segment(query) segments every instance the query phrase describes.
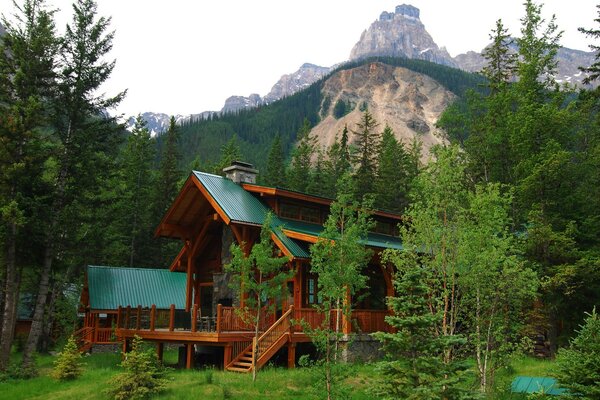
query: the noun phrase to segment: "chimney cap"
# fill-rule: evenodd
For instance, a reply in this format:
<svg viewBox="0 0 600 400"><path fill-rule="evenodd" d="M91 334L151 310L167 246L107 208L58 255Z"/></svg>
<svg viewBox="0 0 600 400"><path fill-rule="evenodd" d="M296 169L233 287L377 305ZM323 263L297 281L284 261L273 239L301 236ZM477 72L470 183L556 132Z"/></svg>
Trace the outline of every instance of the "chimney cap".
<svg viewBox="0 0 600 400"><path fill-rule="evenodd" d="M226 175L226 177L230 179L234 182L239 184L242 183L256 183L256 177L258 173L258 170L253 168L253 165L249 163L238 161L233 161L231 165L223 169L223 171Z"/></svg>

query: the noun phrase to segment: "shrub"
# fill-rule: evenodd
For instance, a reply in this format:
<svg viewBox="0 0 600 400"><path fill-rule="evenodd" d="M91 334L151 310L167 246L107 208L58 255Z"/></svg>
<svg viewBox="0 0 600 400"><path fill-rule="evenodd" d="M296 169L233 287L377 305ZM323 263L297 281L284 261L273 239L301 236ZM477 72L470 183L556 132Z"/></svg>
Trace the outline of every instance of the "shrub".
<svg viewBox="0 0 600 400"><path fill-rule="evenodd" d="M81 355L78 348L75 340L73 336L70 336L61 353L60 352L57 359L54 363L54 368L51 375L54 378L62 381L75 379L81 375L82 371Z"/></svg>
<svg viewBox="0 0 600 400"><path fill-rule="evenodd" d="M577 334L572 340L569 348L559 350L556 360L558 370L557 377L560 383L560 386L569 390L569 394L584 399L600 399L600 320L594 308L591 314L587 313L587 317Z"/></svg>
<svg viewBox="0 0 600 400"><path fill-rule="evenodd" d="M132 345L132 351L123 354L124 359L120 365L125 371L113 378L112 383L113 388L108 392L115 400L144 399L159 392L164 388L166 381L164 378L165 370L159 363L153 350L144 350L142 344L142 340L139 336L135 336Z"/></svg>

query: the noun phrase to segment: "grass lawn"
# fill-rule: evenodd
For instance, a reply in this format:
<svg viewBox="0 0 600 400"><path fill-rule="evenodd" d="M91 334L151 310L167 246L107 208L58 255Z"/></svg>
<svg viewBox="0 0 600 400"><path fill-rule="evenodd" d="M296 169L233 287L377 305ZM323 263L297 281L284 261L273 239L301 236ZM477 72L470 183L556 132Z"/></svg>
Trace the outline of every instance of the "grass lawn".
<svg viewBox="0 0 600 400"><path fill-rule="evenodd" d="M256 384L252 382L251 374L240 374L209 369L201 370L172 370L168 375L169 382L166 389L156 398L177 400L194 399L242 399L246 400L259 399L323 399L321 374L317 368L299 368L292 370L281 368L265 368L259 372ZM46 355L38 357L39 376L29 380L11 380L0 383L0 397L8 399L79 400L86 399L108 399L105 391L111 384L111 379L119 372L120 354L99 353L83 357L85 364L85 372L78 380L69 382L58 382L48 376L56 357ZM515 358L511 367L504 369L498 373L496 381L496 392L488 398L495 399L517 399L526 398L509 393L510 382L516 375L547 376L552 372L553 362L525 357ZM374 397L368 392L369 384L377 375L373 364L359 364L346 367L346 377L341 385L347 391L338 398L360 399L370 399ZM177 356L175 352L165 352L165 363L174 363Z"/></svg>

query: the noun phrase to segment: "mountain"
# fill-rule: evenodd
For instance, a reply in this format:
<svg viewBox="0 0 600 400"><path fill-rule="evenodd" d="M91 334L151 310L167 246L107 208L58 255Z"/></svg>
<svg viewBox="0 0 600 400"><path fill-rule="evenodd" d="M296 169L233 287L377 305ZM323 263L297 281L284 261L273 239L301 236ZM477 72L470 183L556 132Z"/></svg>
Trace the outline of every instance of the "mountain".
<svg viewBox="0 0 600 400"><path fill-rule="evenodd" d="M439 48L427 31L420 20L420 10L413 6L404 4L396 7L394 12L382 12L378 20L372 23L369 29L365 30L351 51L349 60L355 60L378 56L403 57L414 59L419 59L450 66L456 66L455 62L444 48Z"/></svg>
<svg viewBox="0 0 600 400"><path fill-rule="evenodd" d="M364 31L350 53L350 60L354 60L377 56L407 57L413 59L420 59L455 67L471 72L479 72L485 64L485 60L480 52L470 51L452 58L444 48L439 48L420 21L420 10L413 6L404 4L396 7L394 12L382 12L378 20L372 23L368 30ZM558 83L567 83L581 85L586 75L578 70L578 66L588 66L592 64L596 55L592 52L588 52L561 47L557 54L558 68L555 77ZM513 44L513 51L518 50Z"/></svg>
<svg viewBox="0 0 600 400"><path fill-rule="evenodd" d="M187 165L198 157L204 168L210 168L219 157L221 147L235 134L244 159L261 169L265 164L274 135L279 133L285 153L289 154L296 140L296 134L307 117L321 146L328 146L342 130L346 123L350 129L355 129L365 105L375 115L382 130L386 123L392 127L399 139L406 143L417 137L424 143L425 153L434 143L440 143L443 139L437 136L435 124L439 115L449 102L465 93L467 89L478 87L483 82L480 76L446 66L419 60L380 57L376 59L360 60L343 64L308 87L278 101L257 108L240 110L236 113L214 114L211 118L193 120L180 127L180 150L182 157L182 165ZM340 114L338 104L343 106L344 112Z"/></svg>
<svg viewBox="0 0 600 400"><path fill-rule="evenodd" d="M171 116L163 113L146 112L141 114L142 119L146 121L148 130L153 137L163 132L166 132L169 127L170 121ZM128 131L132 131L135 125L135 121L136 117L132 116L127 119L125 126ZM188 118L181 115L174 115L177 124L180 124L184 120Z"/></svg>
<svg viewBox="0 0 600 400"><path fill-rule="evenodd" d="M558 62L557 71L554 77L559 84L565 83L574 84L579 86L583 85L583 79L589 75L579 70L578 67L591 65L595 59L595 53L561 47L558 49L556 58ZM485 60L480 52L469 51L471 52L459 55L454 59L458 67L466 71L477 72L481 70L485 65ZM515 53L518 49L517 44L510 46Z"/></svg>
<svg viewBox="0 0 600 400"><path fill-rule="evenodd" d="M355 129L365 106L379 123L378 129L383 130L384 125L389 125L393 130L397 139L409 145L416 136L422 143L424 159L429 155L429 149L434 145L446 142L443 136L437 134L435 125L441 113L457 96L440 83L429 76L409 69L380 62L369 62L357 67L337 72L326 79L323 85L322 92L324 98L331 99L324 104L335 104L339 102L350 105L350 112L337 119L331 106L321 109L322 119L312 130L320 146L326 148L333 144L337 135L338 139L345 125L351 131ZM351 133L349 137L351 144L355 136Z"/></svg>
<svg viewBox="0 0 600 400"><path fill-rule="evenodd" d="M225 100L225 104L221 111L222 113L235 112L244 109L257 107L261 105L268 104L293 94L307 87L330 72L331 68L318 66L310 63L305 63L294 73L284 75L275 83L270 92L263 97L257 94L252 94L248 97L242 96L232 96Z"/></svg>

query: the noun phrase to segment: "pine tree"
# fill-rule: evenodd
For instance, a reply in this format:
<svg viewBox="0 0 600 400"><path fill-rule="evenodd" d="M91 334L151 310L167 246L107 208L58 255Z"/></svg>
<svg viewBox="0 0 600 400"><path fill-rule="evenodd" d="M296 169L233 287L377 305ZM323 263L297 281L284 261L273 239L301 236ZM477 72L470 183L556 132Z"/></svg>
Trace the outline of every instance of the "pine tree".
<svg viewBox="0 0 600 400"><path fill-rule="evenodd" d="M33 354L41 337L52 266L62 244L57 238L67 237L80 226L76 210L88 201L92 201L99 181L104 177L105 167L111 163L110 153L116 149L120 140L114 119L107 116L105 110L117 105L123 98L125 91L110 98L96 92L109 77L116 63L105 61L105 57L112 48L113 32L106 33L111 18L97 17L96 4L93 0L78 0L73 6L73 20L67 26L65 36L61 42L57 97L54 103L54 126L58 143L53 159L56 165L52 180L52 191L47 195L51 200L44 221L44 251L39 279L38 292L31 328L23 354L23 367L27 369L33 365Z"/></svg>
<svg viewBox="0 0 600 400"><path fill-rule="evenodd" d="M232 162L237 161L241 161L242 157L237 135L234 134L231 139L224 144L221 148L221 153L219 162L215 166L213 172L218 175L224 176L223 169L227 167L231 166Z"/></svg>
<svg viewBox="0 0 600 400"><path fill-rule="evenodd" d="M310 135L311 127L309 121L305 117L303 124L298 133L298 142L297 147L293 150L287 176L288 176L287 182L289 186L289 189L306 193L310 179L311 167L312 166L311 161L314 155L316 148L316 138Z"/></svg>
<svg viewBox="0 0 600 400"><path fill-rule="evenodd" d="M144 202L151 197L156 185L156 181L152 165L155 155L155 143L150 134L142 117L138 115L132 132L128 139L123 155L122 167L120 173L123 191L117 203L118 213L123 223L126 253L129 266L141 265L147 263L153 246L152 242L154 217L149 207L143 207Z"/></svg>
<svg viewBox="0 0 600 400"><path fill-rule="evenodd" d="M317 158L314 167L311 171L310 176L309 183L307 186L307 193L319 196L327 196L330 188L329 188L328 184L330 180L328 176L329 169L327 160L325 160L323 152L320 148L317 152Z"/></svg>
<svg viewBox="0 0 600 400"><path fill-rule="evenodd" d="M159 171L159 180L157 196L156 209L155 217L161 218L170 206L178 192L178 182L181 174L178 166L180 157L178 147L179 136L175 118L171 116L169 127L166 133L166 138Z"/></svg>
<svg viewBox="0 0 600 400"><path fill-rule="evenodd" d="M52 372L52 377L58 380L72 380L78 378L82 373L81 356L75 340L73 336L70 336L62 352L60 352L54 364L54 368Z"/></svg>
<svg viewBox="0 0 600 400"><path fill-rule="evenodd" d="M378 124L368 110L365 110L360 121L357 125L357 130L353 131L356 138L356 154L354 155L355 173L354 177L356 181L357 199L363 199L366 194L372 194L376 191L374 185L376 173L377 156L379 149L381 138L381 133L376 131Z"/></svg>
<svg viewBox="0 0 600 400"><path fill-rule="evenodd" d="M486 59L486 64L481 72L487 79L490 90L492 95L503 89L508 82L512 79L516 68L517 54L511 50L513 40L504 26L501 19L496 21L496 27L490 35L490 39L493 43L484 50L481 55Z"/></svg>
<svg viewBox="0 0 600 400"><path fill-rule="evenodd" d="M408 193L410 189L409 176L409 158L404 148L402 143L397 141L391 128L387 124L382 134L380 150L378 155L377 168L377 172L375 184L376 200L376 207L386 210L400 212L408 205Z"/></svg>
<svg viewBox="0 0 600 400"><path fill-rule="evenodd" d="M17 24L13 25L3 18L7 30L0 43L0 140L3 144L0 148L0 212L2 216L1 234L3 247L3 263L2 311L0 345L0 370L7 369L14 330L21 269L24 263L18 250L22 233L29 226L38 226L33 216L46 205L43 201L38 201L46 183L41 180L44 174L44 163L48 156L47 127L50 121L51 110L50 103L53 98L56 87L55 65L59 43L55 33L54 12L47 9L44 0L30 0L25 2L16 16ZM27 240L27 247L36 245L30 236ZM27 260L35 264L39 261Z"/></svg>
<svg viewBox="0 0 600 400"><path fill-rule="evenodd" d="M278 134L273 141L267 160L266 170L264 176L264 184L268 186L277 187L286 187L285 174L284 154L280 135Z"/></svg>
<svg viewBox="0 0 600 400"><path fill-rule="evenodd" d="M588 84L596 80L600 77L600 46L592 44L589 46L592 51L596 52L595 58L595 62L591 66L587 67L578 67L581 71L589 74L583 81L584 84ZM580 27L578 30L583 33L587 36L596 39L600 39L600 29L588 29ZM600 5L597 5L598 11L598 17L594 21L600 24Z"/></svg>
<svg viewBox="0 0 600 400"><path fill-rule="evenodd" d="M394 284L397 295L388 299L388 304L393 312L392 316L386 317L386 322L397 329L394 333L378 333L374 336L383 343L383 347L388 359L380 364L379 369L384 376L375 385L374 392L386 399L455 399L462 398L457 372L462 368L456 363L444 363L444 354L452 347L465 341L459 336L440 336L437 332L443 316L438 311L432 312L430 307L433 294L428 284L434 278L431 271L420 265L416 254L389 251L384 254L384 260L393 264L396 268Z"/></svg>

